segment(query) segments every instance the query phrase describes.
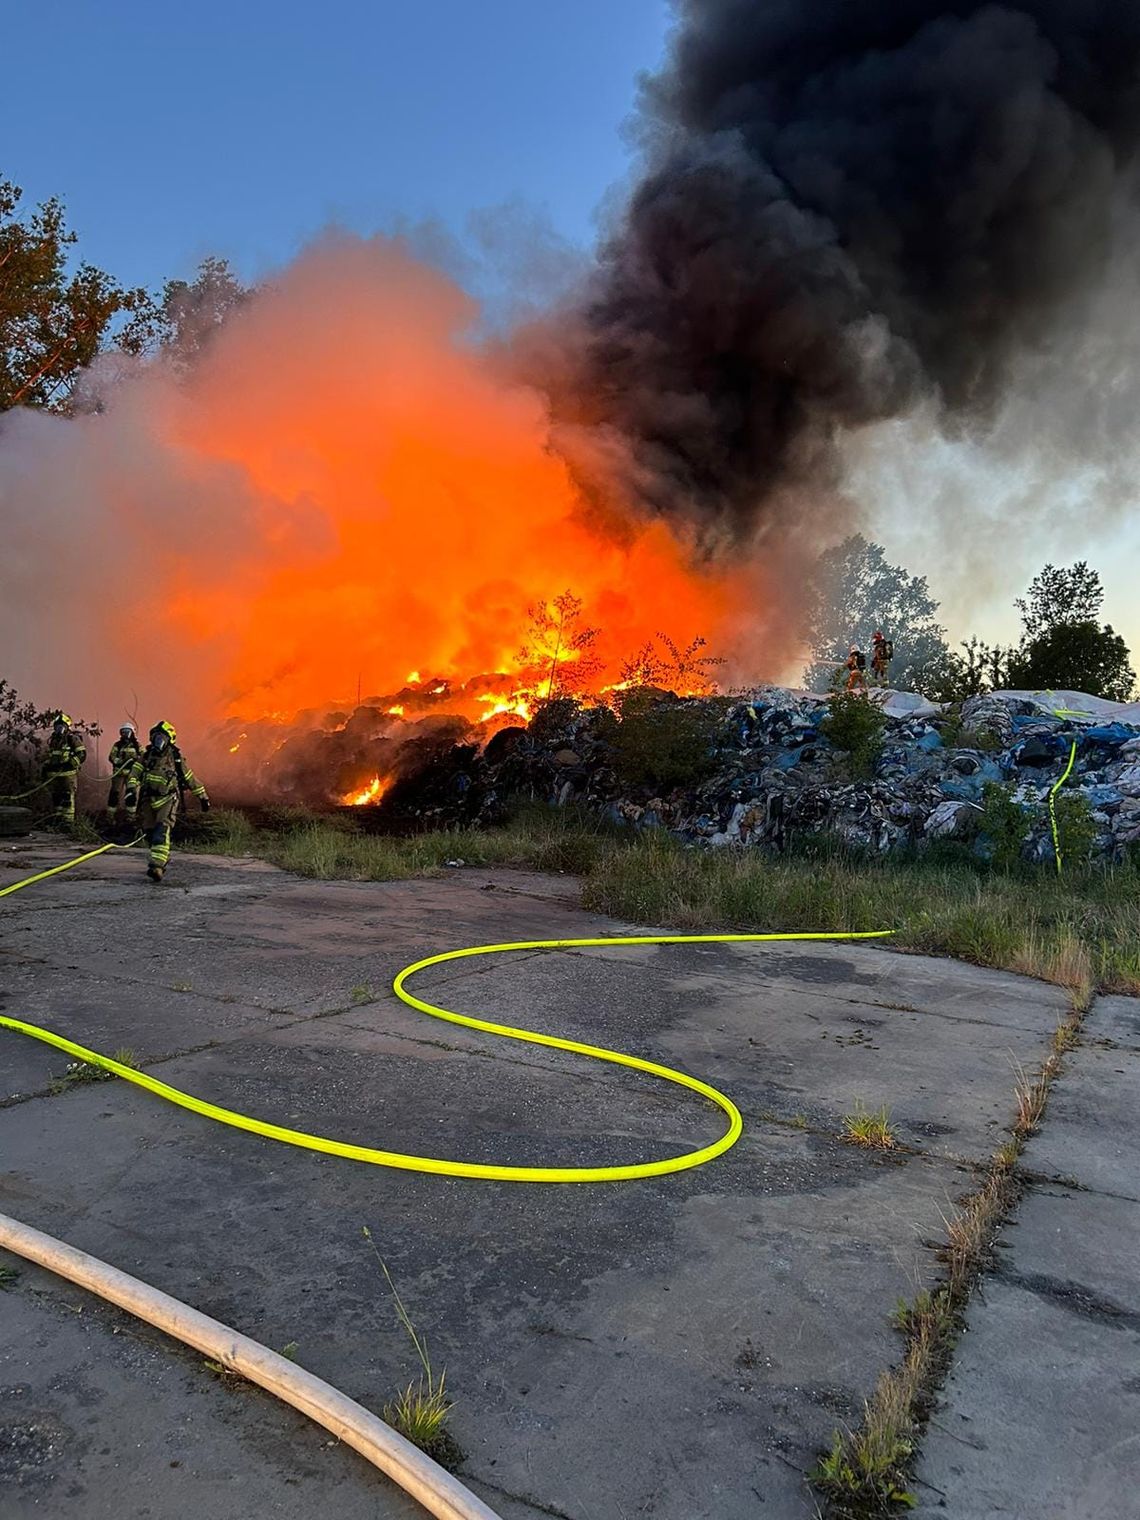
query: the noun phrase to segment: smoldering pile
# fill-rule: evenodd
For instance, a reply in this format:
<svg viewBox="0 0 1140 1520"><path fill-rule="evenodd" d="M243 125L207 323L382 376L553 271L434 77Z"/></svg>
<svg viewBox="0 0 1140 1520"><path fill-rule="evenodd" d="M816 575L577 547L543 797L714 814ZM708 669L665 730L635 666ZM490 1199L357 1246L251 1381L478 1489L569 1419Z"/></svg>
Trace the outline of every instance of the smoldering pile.
<svg viewBox="0 0 1140 1520"><path fill-rule="evenodd" d="M404 782L383 805L405 827L442 828L500 823L520 801L581 806L616 824L665 829L694 846L783 850L798 839L826 836L859 850L881 853L953 838L985 857L992 850L981 819L987 783L1002 783L1023 815L1025 858L1048 859L1053 851L1046 802L1076 743L1076 760L1064 790L1088 803L1096 856L1115 860L1140 843L1140 703L1110 704L1075 693L995 693L969 700L954 714L912 693L878 692L886 717L885 742L869 777L853 779L849 757L828 741L821 727L829 699L801 691L765 686L744 698L682 699L659 692L651 700L706 738L705 751L687 762L699 776L671 785L631 779L628 748L623 752L619 724L609 709L555 703L529 728L505 728L482 749L469 744L437 749L430 764Z"/></svg>

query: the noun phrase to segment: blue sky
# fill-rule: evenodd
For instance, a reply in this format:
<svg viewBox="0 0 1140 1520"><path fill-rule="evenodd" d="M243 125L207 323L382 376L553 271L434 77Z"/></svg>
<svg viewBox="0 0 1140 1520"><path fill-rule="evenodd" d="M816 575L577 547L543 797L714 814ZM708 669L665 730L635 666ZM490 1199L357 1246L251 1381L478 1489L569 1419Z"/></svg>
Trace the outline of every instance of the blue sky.
<svg viewBox="0 0 1140 1520"><path fill-rule="evenodd" d="M669 21L667 0L276 0L206 0L180 7L130 0L58 0L52 4L8 6L4 26L8 65L0 101L0 173L22 185L29 201L59 194L81 239L81 253L128 284L159 285L166 277L187 275L205 254L225 255L249 279L288 258L305 239L331 222L366 232L433 218L462 238L469 213L519 200L541 213L558 233L579 245L591 242L594 210L609 186L627 174L631 155L620 130L634 103L637 73L659 62Z"/></svg>

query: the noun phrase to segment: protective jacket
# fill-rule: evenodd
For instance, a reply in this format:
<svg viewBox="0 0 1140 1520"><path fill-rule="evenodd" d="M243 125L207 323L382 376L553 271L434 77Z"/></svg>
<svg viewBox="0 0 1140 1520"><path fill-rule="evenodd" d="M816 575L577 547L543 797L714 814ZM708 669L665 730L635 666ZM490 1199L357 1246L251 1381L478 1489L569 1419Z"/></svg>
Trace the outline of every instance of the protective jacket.
<svg viewBox="0 0 1140 1520"><path fill-rule="evenodd" d="M77 775L86 758L86 750L82 738L71 729L60 735L53 733L50 737L43 765L43 779Z"/></svg>
<svg viewBox="0 0 1140 1520"><path fill-rule="evenodd" d="M112 771L115 775L129 771L130 766L141 756L141 749L138 739L121 739L111 746L108 756Z"/></svg>
<svg viewBox="0 0 1140 1520"><path fill-rule="evenodd" d="M156 805L177 796L183 788L191 790L201 801L207 797L206 789L184 760L178 747L172 744L159 753L151 745L131 764L126 776L127 806L133 808L142 802Z"/></svg>

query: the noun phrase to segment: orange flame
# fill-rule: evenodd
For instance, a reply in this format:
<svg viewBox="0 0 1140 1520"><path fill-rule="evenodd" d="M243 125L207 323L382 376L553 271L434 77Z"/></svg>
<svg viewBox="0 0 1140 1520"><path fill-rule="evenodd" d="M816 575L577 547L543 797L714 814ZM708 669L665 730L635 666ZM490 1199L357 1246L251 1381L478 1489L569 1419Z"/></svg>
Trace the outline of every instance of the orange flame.
<svg viewBox="0 0 1140 1520"><path fill-rule="evenodd" d="M357 791L346 794L341 799L342 805L360 806L378 802L390 788L392 784L391 778L382 778L376 774L365 787Z"/></svg>

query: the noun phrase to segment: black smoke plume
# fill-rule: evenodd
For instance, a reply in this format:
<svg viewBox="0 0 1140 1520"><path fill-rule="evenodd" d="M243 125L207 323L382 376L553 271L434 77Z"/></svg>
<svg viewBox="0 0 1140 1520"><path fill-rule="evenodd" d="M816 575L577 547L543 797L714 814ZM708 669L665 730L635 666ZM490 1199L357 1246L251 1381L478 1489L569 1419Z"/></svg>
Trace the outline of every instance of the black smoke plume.
<svg viewBox="0 0 1140 1520"><path fill-rule="evenodd" d="M679 0L668 65L644 84L640 128L647 163L562 346L552 402L560 445L586 491L599 501L617 480L629 504L695 526L706 550L759 537L803 509L803 490L835 483L835 440L844 430L901 413L923 398L940 404L948 426L982 421L1000 396L1012 358L1046 348L1058 317L1095 289L1109 253L1111 216L1128 188L1140 121L1140 4L1135 0L1012 0L1008 4L934 3L930 0Z"/></svg>

